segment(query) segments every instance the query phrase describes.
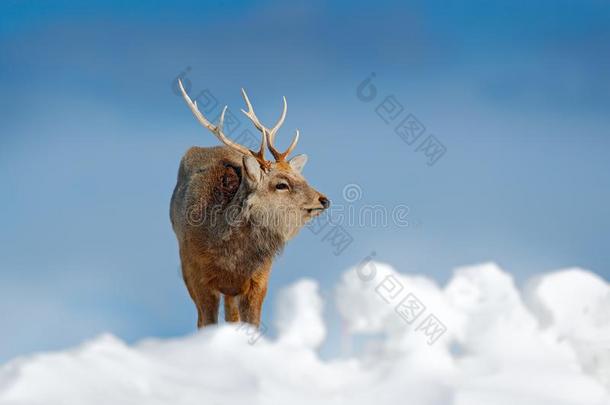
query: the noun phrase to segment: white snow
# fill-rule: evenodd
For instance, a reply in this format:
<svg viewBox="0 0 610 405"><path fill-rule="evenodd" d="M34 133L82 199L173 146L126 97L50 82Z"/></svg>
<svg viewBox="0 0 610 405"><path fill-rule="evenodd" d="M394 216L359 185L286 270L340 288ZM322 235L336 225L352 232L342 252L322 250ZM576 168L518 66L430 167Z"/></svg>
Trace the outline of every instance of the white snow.
<svg viewBox="0 0 610 405"><path fill-rule="evenodd" d="M17 358L0 367L0 404L8 404L274 404L415 404L496 405L500 404L610 405L610 284L589 271L574 269L552 272L529 281L521 292L510 275L492 263L458 269L444 288L423 275L398 274L390 265L365 261L345 273L335 291L334 302L344 325L344 340L359 344L350 353L323 361L316 351L328 334L322 318L323 304L315 280L302 280L286 288L279 295L275 327L279 336L272 340L246 325L223 325L206 329L189 336L167 340L149 339L129 346L109 333L66 351L36 354Z"/></svg>

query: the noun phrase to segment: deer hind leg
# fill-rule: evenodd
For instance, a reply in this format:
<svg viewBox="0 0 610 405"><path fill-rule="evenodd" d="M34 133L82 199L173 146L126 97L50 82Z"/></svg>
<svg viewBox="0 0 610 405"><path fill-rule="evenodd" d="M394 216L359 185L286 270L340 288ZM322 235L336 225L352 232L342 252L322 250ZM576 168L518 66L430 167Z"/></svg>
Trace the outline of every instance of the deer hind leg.
<svg viewBox="0 0 610 405"><path fill-rule="evenodd" d="M197 309L198 315L197 327L200 328L207 325L217 323L218 319L218 311L220 294L206 285L202 283L197 275L200 269L198 266L189 261L183 256L181 250L182 266L182 274L188 291Z"/></svg>
<svg viewBox="0 0 610 405"><path fill-rule="evenodd" d="M220 297L220 293L209 288L201 286L196 290L196 305L198 309L198 321L197 323L198 329L208 325L218 323L218 313Z"/></svg>
<svg viewBox="0 0 610 405"><path fill-rule="evenodd" d="M238 299L234 296L224 295L224 302L225 322L239 322L240 320L239 316L238 303Z"/></svg>
<svg viewBox="0 0 610 405"><path fill-rule="evenodd" d="M187 290L197 309L198 319L197 324L199 328L203 323L203 314L201 309L199 303L197 296L197 290L190 276L190 269L183 264L182 269L183 279L187 288Z"/></svg>

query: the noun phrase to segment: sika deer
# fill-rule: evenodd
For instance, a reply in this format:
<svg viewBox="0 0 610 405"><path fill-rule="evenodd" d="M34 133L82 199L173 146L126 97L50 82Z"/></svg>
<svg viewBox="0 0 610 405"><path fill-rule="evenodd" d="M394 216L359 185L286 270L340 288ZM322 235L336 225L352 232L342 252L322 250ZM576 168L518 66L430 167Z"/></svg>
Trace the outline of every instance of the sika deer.
<svg viewBox="0 0 610 405"><path fill-rule="evenodd" d="M179 244L182 272L187 289L197 308L199 327L217 322L220 297L224 296L225 320L231 322L241 321L259 326L262 304L266 294L268 279L273 259L306 222L330 206L329 200L309 185L301 173L308 158L305 154L285 160L296 146L299 136L298 129L292 142L286 151L280 153L274 146L276 135L286 116L287 106L285 97L282 115L271 130L260 123L244 90L242 92L248 111L241 110L261 133L261 145L259 151L253 151L229 139L223 132L223 123L227 106L223 110L217 126L207 120L187 94L181 82L179 84L183 97L197 120L220 140L225 146L204 148L192 146L181 159L176 186L171 199L170 218ZM267 147L275 159L274 163L265 159L264 154Z"/></svg>

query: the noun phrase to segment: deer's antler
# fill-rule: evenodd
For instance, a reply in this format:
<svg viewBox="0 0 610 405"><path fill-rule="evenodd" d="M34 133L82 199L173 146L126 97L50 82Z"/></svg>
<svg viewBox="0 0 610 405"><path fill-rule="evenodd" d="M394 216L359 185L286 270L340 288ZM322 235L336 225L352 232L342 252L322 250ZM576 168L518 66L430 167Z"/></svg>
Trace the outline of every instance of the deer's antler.
<svg viewBox="0 0 610 405"><path fill-rule="evenodd" d="M276 160L276 162L284 161L285 159L292 151L296 146L299 136L299 131L297 130L292 142L285 152L279 152L274 146L274 142L277 132L284 122L287 111L287 102L285 97L283 97L283 110L280 117L272 129L265 127L260 121L255 114L251 103L246 92L242 87L242 95L248 108L247 112L242 109L242 111L253 123L258 130L267 135L263 136L268 142L268 146L270 151Z"/></svg>
<svg viewBox="0 0 610 405"><path fill-rule="evenodd" d="M205 127L209 130L223 143L229 147L245 155L250 155L254 156L262 167L269 168L270 162L265 159L264 154L267 144L267 135L264 128L256 118L248 100L247 102L249 110L252 111L252 115L256 120L255 124L262 134L261 145L258 152L253 151L240 144L237 143L228 138L223 132L223 123L227 107L226 105L223 109L217 125L212 124L198 109L196 101L191 100L184 88L180 78L178 82L183 98L197 120Z"/></svg>
<svg viewBox="0 0 610 405"><path fill-rule="evenodd" d="M183 97L195 117L201 124L209 130L223 143L233 149L245 155L251 155L255 157L263 168L268 169L271 163L265 159L264 153L267 146L277 162L285 161L286 158L295 148L299 138L299 131L297 130L295 136L287 149L283 152L279 152L274 145L275 138L279 129L283 125L287 112L287 102L285 97L283 97L283 112L273 128L269 129L262 124L256 115L245 90L242 87L242 94L247 107L249 111L241 110L252 122L262 135L261 145L258 151L251 150L229 139L223 132L223 123L227 107L226 105L223 109L217 125L212 124L198 109L196 101L191 100L184 88L181 80L179 78L178 83Z"/></svg>

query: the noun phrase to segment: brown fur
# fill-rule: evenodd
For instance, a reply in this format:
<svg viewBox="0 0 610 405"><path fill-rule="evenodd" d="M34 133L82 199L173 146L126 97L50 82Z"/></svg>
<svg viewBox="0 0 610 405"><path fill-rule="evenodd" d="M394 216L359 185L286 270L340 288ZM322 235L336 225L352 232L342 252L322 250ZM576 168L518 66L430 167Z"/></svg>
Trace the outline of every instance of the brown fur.
<svg viewBox="0 0 610 405"><path fill-rule="evenodd" d="M259 326L262 306L267 290L267 285L273 259L282 249L285 243L310 219L328 206L328 200L308 185L304 178L285 161L275 163L257 179L253 180L245 164L245 157L230 148L223 146L208 148L194 147L188 150L181 161L176 187L172 196L170 214L172 225L178 239L183 277L189 293L196 306L198 314L198 327L217 323L220 298L224 296L225 320L231 322L242 321ZM287 181L290 185L290 191L276 189L277 181Z"/></svg>

